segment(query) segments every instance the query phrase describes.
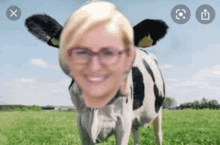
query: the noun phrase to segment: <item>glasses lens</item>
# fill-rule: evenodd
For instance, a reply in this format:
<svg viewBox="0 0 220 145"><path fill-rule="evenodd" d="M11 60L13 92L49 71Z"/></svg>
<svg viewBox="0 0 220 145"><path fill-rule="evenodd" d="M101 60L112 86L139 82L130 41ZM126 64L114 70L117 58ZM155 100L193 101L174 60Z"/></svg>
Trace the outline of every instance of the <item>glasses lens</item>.
<svg viewBox="0 0 220 145"><path fill-rule="evenodd" d="M74 62L81 64L87 63L88 61L88 50L86 49L73 49L72 54L72 55Z"/></svg>
<svg viewBox="0 0 220 145"><path fill-rule="evenodd" d="M101 54L100 58L103 64L104 63L106 65L112 65L116 63L118 59L119 56L117 51L113 49L109 48L104 48L101 50Z"/></svg>
<svg viewBox="0 0 220 145"><path fill-rule="evenodd" d="M105 65L112 65L116 64L119 58L119 52L111 48L103 48L99 53L99 58L101 62ZM78 48L72 50L72 57L74 62L78 64L84 64L88 63L89 58L94 56L92 54L93 52L88 49Z"/></svg>

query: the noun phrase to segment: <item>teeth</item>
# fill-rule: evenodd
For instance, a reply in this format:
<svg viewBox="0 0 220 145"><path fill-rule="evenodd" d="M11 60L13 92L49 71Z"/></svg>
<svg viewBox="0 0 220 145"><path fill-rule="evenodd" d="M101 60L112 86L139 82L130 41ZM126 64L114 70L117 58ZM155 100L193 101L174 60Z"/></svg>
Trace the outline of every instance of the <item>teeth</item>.
<svg viewBox="0 0 220 145"><path fill-rule="evenodd" d="M99 81L103 80L104 77L94 76L93 77L89 76L88 75L88 79L91 81Z"/></svg>

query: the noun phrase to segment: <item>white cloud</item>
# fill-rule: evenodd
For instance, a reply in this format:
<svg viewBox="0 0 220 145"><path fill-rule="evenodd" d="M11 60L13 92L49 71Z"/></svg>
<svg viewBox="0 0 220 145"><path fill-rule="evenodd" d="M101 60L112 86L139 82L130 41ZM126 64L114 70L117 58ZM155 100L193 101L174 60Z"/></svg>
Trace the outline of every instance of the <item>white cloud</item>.
<svg viewBox="0 0 220 145"><path fill-rule="evenodd" d="M179 105L179 103L188 102L196 100L201 100L203 96L209 100L216 99L220 104L220 74L219 76L220 65L214 65L214 66L207 68L202 69L193 74L192 75L191 77L187 78L165 78L166 94L168 96L174 97L177 101Z"/></svg>
<svg viewBox="0 0 220 145"><path fill-rule="evenodd" d="M220 81L220 75L219 77L220 71L220 65L216 65L211 67L203 69L202 69L192 75L193 77L191 78L198 80L206 80L211 79L215 81L216 79Z"/></svg>
<svg viewBox="0 0 220 145"><path fill-rule="evenodd" d="M169 69L173 66L170 64L163 64L159 66L161 67L159 68L164 69Z"/></svg>
<svg viewBox="0 0 220 145"><path fill-rule="evenodd" d="M192 102L196 100L200 100L204 97L208 99L209 100L216 99L220 104L220 96L219 98L220 92L220 88L218 87L214 87L209 85L208 83L200 81L194 81L194 80L190 78L188 79L179 79L178 83L176 82L166 82L165 87L166 85L166 96L170 96L176 99L176 100L178 104L176 105L180 105L180 103L188 102Z"/></svg>
<svg viewBox="0 0 220 145"><path fill-rule="evenodd" d="M177 79L171 78L167 78L166 81L173 82L177 82Z"/></svg>
<svg viewBox="0 0 220 145"><path fill-rule="evenodd" d="M57 70L61 70L60 66L59 65L55 65L49 64L50 63L45 61L42 59L38 58L36 59L32 59L30 62L30 64L43 68L48 68Z"/></svg>
<svg viewBox="0 0 220 145"><path fill-rule="evenodd" d="M204 49L200 50L202 51L197 51L197 52L193 54L192 58L193 58L196 57L194 58L202 56L212 55L216 53L218 53L220 45L218 44L209 44L209 46Z"/></svg>
<svg viewBox="0 0 220 145"><path fill-rule="evenodd" d="M36 81L34 79L22 78L19 80L22 82L32 83Z"/></svg>
<svg viewBox="0 0 220 145"><path fill-rule="evenodd" d="M212 73L216 74L220 74L220 71L215 71Z"/></svg>
<svg viewBox="0 0 220 145"><path fill-rule="evenodd" d="M27 78L23 77L25 78L13 79L8 79L0 78L0 87L4 89L1 92L2 97L0 100L3 102L10 102L10 104L15 104L34 105L65 105L72 106L72 104L68 90L69 84L70 86L71 79L63 78L65 79L47 80L43 80L40 78ZM11 87L5 87L5 84L7 84Z"/></svg>
<svg viewBox="0 0 220 145"><path fill-rule="evenodd" d="M42 68L48 68L48 63L41 59L33 59L29 62L33 65L38 66Z"/></svg>

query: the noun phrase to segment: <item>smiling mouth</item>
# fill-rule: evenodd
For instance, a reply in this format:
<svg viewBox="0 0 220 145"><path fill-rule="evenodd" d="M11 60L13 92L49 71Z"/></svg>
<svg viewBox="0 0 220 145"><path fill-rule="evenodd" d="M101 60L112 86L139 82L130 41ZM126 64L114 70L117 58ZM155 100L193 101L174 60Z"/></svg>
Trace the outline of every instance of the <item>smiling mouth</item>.
<svg viewBox="0 0 220 145"><path fill-rule="evenodd" d="M108 77L107 75L98 76L92 75L86 75L85 78L91 83L101 83L105 81Z"/></svg>

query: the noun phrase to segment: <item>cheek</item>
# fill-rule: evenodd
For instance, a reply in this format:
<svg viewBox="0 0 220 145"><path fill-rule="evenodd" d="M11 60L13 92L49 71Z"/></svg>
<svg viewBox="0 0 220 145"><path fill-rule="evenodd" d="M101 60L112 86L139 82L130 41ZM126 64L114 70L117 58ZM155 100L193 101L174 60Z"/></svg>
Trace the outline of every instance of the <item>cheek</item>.
<svg viewBox="0 0 220 145"><path fill-rule="evenodd" d="M125 65L126 63L124 58L122 58L114 68L115 69L110 70L113 72L115 79L115 81L121 81L123 79L123 75L125 71Z"/></svg>
<svg viewBox="0 0 220 145"><path fill-rule="evenodd" d="M83 69L85 67L81 66L76 66L78 65L72 66L74 65L70 64L70 72L71 76L75 77L73 78L77 80L77 77L78 79L81 75L80 74L82 73L80 73Z"/></svg>
<svg viewBox="0 0 220 145"><path fill-rule="evenodd" d="M126 65L126 59L124 55L123 55L118 62L118 63L115 67L115 69L118 74L122 74L124 72Z"/></svg>

